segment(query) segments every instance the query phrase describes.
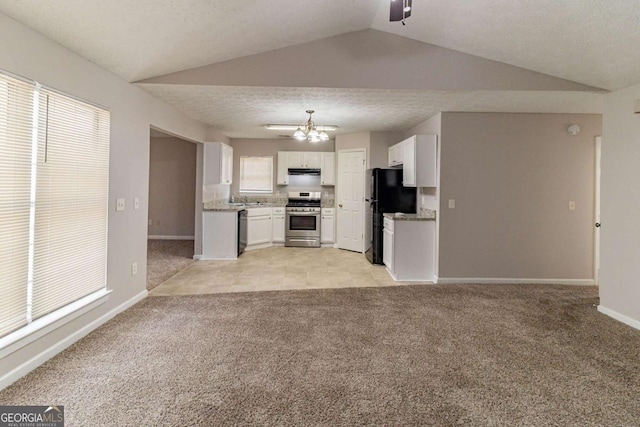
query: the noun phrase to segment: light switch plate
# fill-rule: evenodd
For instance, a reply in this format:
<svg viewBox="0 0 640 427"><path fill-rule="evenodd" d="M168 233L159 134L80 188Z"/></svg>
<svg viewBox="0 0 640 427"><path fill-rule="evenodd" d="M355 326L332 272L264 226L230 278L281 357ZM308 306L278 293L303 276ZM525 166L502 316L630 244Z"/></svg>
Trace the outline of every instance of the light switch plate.
<svg viewBox="0 0 640 427"><path fill-rule="evenodd" d="M455 207L455 199L449 199L448 202L448 206L450 209L454 209Z"/></svg>
<svg viewBox="0 0 640 427"><path fill-rule="evenodd" d="M131 274L132 276L136 275L138 271L138 267L137 262L135 262L131 264Z"/></svg>
<svg viewBox="0 0 640 427"><path fill-rule="evenodd" d="M575 210L576 206L575 205L575 201L569 201L568 207L571 211Z"/></svg>
<svg viewBox="0 0 640 427"><path fill-rule="evenodd" d="M124 211L125 209L125 200L124 198L120 198L116 200L116 211Z"/></svg>

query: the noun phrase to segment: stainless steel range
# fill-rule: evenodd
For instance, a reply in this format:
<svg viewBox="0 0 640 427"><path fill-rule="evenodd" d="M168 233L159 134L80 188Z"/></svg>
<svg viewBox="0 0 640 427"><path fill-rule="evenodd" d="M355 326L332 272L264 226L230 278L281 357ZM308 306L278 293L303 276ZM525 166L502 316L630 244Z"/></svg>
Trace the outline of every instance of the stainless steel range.
<svg viewBox="0 0 640 427"><path fill-rule="evenodd" d="M289 192L285 213L286 226L285 233L285 246L294 247L320 247L321 201L321 192Z"/></svg>

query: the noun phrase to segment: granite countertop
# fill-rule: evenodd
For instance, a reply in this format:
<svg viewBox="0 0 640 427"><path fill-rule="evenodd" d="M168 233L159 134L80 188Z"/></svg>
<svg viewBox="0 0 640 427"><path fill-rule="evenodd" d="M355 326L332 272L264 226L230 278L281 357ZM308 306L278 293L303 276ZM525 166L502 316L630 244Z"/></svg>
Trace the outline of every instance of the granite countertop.
<svg viewBox="0 0 640 427"><path fill-rule="evenodd" d="M391 219L395 221L436 221L436 210L427 210L418 214L392 213L383 213L383 217Z"/></svg>
<svg viewBox="0 0 640 427"><path fill-rule="evenodd" d="M268 203L254 204L247 205L241 204L234 204L214 202L207 202L203 204L203 210L206 211L236 212L247 209L258 208L284 207L284 205Z"/></svg>

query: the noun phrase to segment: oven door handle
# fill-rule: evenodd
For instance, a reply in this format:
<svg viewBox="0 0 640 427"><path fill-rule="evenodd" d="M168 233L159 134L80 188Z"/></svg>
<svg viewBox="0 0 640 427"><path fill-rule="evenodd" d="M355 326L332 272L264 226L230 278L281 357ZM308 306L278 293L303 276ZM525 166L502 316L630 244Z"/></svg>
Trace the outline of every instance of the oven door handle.
<svg viewBox="0 0 640 427"><path fill-rule="evenodd" d="M292 216L318 216L321 214L318 212L286 212L287 215Z"/></svg>

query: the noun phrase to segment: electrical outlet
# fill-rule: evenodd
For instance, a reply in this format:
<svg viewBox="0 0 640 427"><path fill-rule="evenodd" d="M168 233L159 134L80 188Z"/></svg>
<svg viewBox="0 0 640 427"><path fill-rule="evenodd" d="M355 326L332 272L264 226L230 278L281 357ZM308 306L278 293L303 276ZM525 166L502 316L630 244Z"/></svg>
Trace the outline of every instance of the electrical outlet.
<svg viewBox="0 0 640 427"><path fill-rule="evenodd" d="M448 202L448 208L450 209L454 209L455 207L455 199L449 199Z"/></svg>
<svg viewBox="0 0 640 427"><path fill-rule="evenodd" d="M124 198L120 198L116 200L116 211L124 211L125 209L125 200Z"/></svg>
<svg viewBox="0 0 640 427"><path fill-rule="evenodd" d="M153 220L151 219L148 220L148 225L151 226L153 225Z"/></svg>
<svg viewBox="0 0 640 427"><path fill-rule="evenodd" d="M136 275L138 271L138 267L137 262L135 262L131 264L131 274L132 276Z"/></svg>
<svg viewBox="0 0 640 427"><path fill-rule="evenodd" d="M569 201L568 208L568 209L572 211L575 210L576 206L575 205L575 201Z"/></svg>
<svg viewBox="0 0 640 427"><path fill-rule="evenodd" d="M134 199L134 210L138 210L139 208L139 203L140 205L139 198L137 197L135 198Z"/></svg>

